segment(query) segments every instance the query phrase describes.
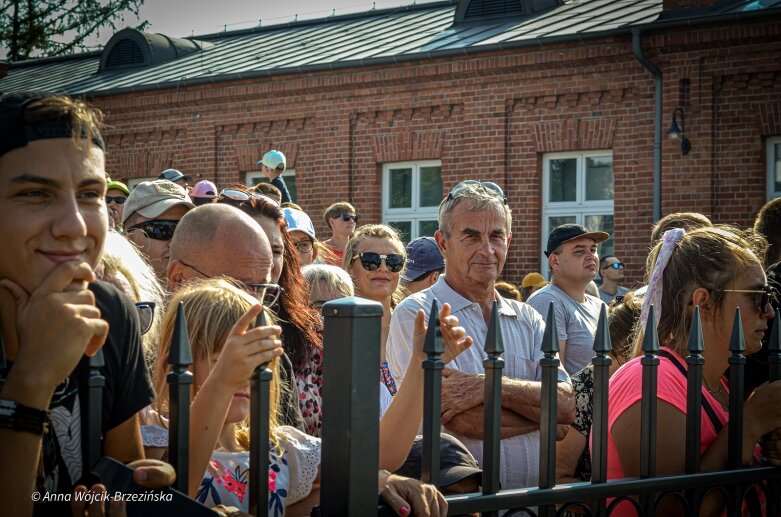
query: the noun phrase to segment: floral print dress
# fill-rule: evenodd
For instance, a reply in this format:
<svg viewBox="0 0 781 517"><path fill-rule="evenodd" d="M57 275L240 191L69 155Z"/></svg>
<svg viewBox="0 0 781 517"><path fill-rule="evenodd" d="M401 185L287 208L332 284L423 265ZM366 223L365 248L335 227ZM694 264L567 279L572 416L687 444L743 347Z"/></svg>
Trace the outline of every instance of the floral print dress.
<svg viewBox="0 0 781 517"><path fill-rule="evenodd" d="M278 517L285 515L285 507L301 500L310 494L313 483L318 476L321 453L321 440L305 434L290 426L281 426L277 431L280 443L278 449L271 448L269 455L269 474L268 478L269 498L269 516ZM249 504L249 451L235 452L215 451L212 455L209 465L196 495L196 500L210 507L220 505L233 506L247 513Z"/></svg>

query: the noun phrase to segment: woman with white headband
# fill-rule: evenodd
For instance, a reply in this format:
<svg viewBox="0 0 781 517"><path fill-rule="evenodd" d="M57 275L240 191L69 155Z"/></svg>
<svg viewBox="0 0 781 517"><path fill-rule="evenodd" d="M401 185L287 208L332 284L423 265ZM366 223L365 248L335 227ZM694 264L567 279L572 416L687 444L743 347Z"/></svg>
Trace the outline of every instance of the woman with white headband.
<svg viewBox="0 0 781 517"><path fill-rule="evenodd" d="M701 471L711 471L725 468L727 461L728 386L723 375L728 366L729 345L736 308L740 308L747 355L758 351L769 321L775 315L769 302L771 295L761 263L767 244L761 237L729 227L711 227L686 232L681 229L668 230L652 251L649 264L648 290L645 297L640 325L656 325L661 349L659 353L657 419L657 443L665 445L657 448L656 475L682 474L685 470L687 383L686 372L687 345L695 307L699 307L703 340L705 345L702 390L701 446ZM608 422L608 479L615 479L640 475L642 372L640 360L643 333L638 331L634 346L634 359L620 368L610 379ZM755 447L761 437L781 427L781 382L763 384L750 395L744 407L743 461L748 465ZM702 515L721 515L723 508L719 495L712 494L704 502ZM662 514L684 514L679 504L667 498ZM622 502L612 515L636 515L629 502ZM649 320L649 307L654 307L654 318Z"/></svg>

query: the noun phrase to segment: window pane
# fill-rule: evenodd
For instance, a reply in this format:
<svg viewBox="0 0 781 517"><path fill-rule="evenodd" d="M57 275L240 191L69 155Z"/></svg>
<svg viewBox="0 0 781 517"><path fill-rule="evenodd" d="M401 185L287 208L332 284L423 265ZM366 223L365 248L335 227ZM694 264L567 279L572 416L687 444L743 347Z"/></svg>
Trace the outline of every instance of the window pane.
<svg viewBox="0 0 781 517"><path fill-rule="evenodd" d="M419 199L419 207L427 207L438 206L442 199L442 191L441 166L430 166L428 167L420 167L420 171L419 180L420 184Z"/></svg>
<svg viewBox="0 0 781 517"><path fill-rule="evenodd" d="M411 231L412 225L411 221L394 221L386 223L398 231L405 246L410 240Z"/></svg>
<svg viewBox="0 0 781 517"><path fill-rule="evenodd" d="M296 202L297 198L296 178L295 174L290 176L284 176L283 178L288 189L290 196L292 202Z"/></svg>
<svg viewBox="0 0 781 517"><path fill-rule="evenodd" d="M576 216L572 215L570 216L555 216L549 217L549 222L548 231L550 232L555 228L564 224L577 223Z"/></svg>
<svg viewBox="0 0 781 517"><path fill-rule="evenodd" d="M390 169L390 179L389 208L412 208L412 168L406 168L404 169Z"/></svg>
<svg viewBox="0 0 781 517"><path fill-rule="evenodd" d="M549 202L555 202L576 201L577 183L577 162L576 158L568 158L566 159L553 159L549 161L550 169L550 175L549 185L550 189Z"/></svg>
<svg viewBox="0 0 781 517"><path fill-rule="evenodd" d="M437 219L432 221L419 221L418 228L418 237L427 236L433 237L435 232L438 230L438 223Z"/></svg>
<svg viewBox="0 0 781 517"><path fill-rule="evenodd" d="M599 200L610 200L614 199L614 176L612 166L612 156L586 157L586 201Z"/></svg>
<svg viewBox="0 0 781 517"><path fill-rule="evenodd" d="M600 258L605 256L614 254L614 242L613 238L614 226L614 215L586 215L584 220L585 222L585 226L591 231L603 231L608 233L611 237L606 241L598 245L598 251Z"/></svg>
<svg viewBox="0 0 781 517"><path fill-rule="evenodd" d="M776 193L781 192L781 143L779 143L774 145L775 164L774 175L774 187L773 191Z"/></svg>

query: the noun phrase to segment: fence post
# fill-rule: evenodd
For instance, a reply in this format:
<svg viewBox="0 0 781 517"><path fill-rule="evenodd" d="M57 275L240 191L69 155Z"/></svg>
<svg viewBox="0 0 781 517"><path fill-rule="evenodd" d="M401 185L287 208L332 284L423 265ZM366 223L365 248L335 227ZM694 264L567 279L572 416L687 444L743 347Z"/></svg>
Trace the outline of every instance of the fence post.
<svg viewBox="0 0 781 517"><path fill-rule="evenodd" d="M437 303L434 299L430 311L427 331L423 349L428 357L421 363L424 370L424 402L423 425L423 443L421 473L421 480L439 486L440 449L442 371L444 364L439 357L444 351Z"/></svg>
<svg viewBox="0 0 781 517"><path fill-rule="evenodd" d="M540 462L539 487L543 489L554 487L556 479L556 446L557 424L557 387L559 360L557 354L560 348L556 324L554 303L550 302L547 315L546 325L541 347L543 354L540 363L542 373L540 431ZM555 505L540 506L540 515L552 515L556 512Z"/></svg>
<svg viewBox="0 0 781 517"><path fill-rule="evenodd" d="M705 349L703 341L699 306L695 306L687 346L689 353L686 359L687 367L687 398L685 472L689 474L698 473L700 469L701 417L703 373L704 360L702 353Z"/></svg>
<svg viewBox="0 0 781 517"><path fill-rule="evenodd" d="M487 356L483 363L485 372L483 445L483 461L482 494L495 494L500 488L501 414L502 380L502 373L504 366L504 361L501 355L504 351L503 338L498 313L498 303L494 300L484 348ZM499 512L483 512L483 516L496 516Z"/></svg>
<svg viewBox="0 0 781 517"><path fill-rule="evenodd" d="M87 362L88 366L86 393L85 415L82 420L85 424L82 439L86 441L83 447L83 476L89 476L92 469L102 456L102 425L103 391L105 384L105 379L100 370L105 364L103 352L100 348L96 354L88 358Z"/></svg>
<svg viewBox="0 0 781 517"><path fill-rule="evenodd" d="M254 371L251 379L250 394L250 456L249 513L259 517L264 517L268 515L268 497L269 433L270 394L270 385L273 375L272 371L268 368L268 362L258 366ZM263 308L256 318L255 327L266 326L265 308Z"/></svg>
<svg viewBox="0 0 781 517"><path fill-rule="evenodd" d="M322 436L323 440L321 475L321 516L366 515L376 514L378 501L378 451L380 328L383 307L379 303L355 297L326 302L323 307L324 323L324 348L327 352L323 364L324 391Z"/></svg>
<svg viewBox="0 0 781 517"><path fill-rule="evenodd" d="M644 354L641 359L642 371L641 434L641 455L640 478L654 478L655 472L657 413L657 383L659 359L655 354L659 351L659 346L653 304L649 310L642 347ZM654 493L640 495L640 504L645 515L654 515Z"/></svg>
<svg viewBox="0 0 781 517"><path fill-rule="evenodd" d="M189 465L189 440L190 406L191 401L190 388L193 381L193 374L187 370L192 364L192 357L190 341L185 318L184 303L180 302L177 312L168 363L171 368L166 378L169 391L169 446L168 455L169 461L176 473L176 480L173 487L186 494L189 493L188 485Z"/></svg>
<svg viewBox="0 0 781 517"><path fill-rule="evenodd" d="M593 416L591 437L593 446L592 463L592 483L599 484L607 482L607 428L610 367L613 361L607 353L612 351L612 345L607 316L607 306L603 304L601 308L593 348L595 355L592 361L594 368L594 379L592 408ZM605 515L606 509L606 501L603 497L596 501L596 505L592 510L593 514L599 516Z"/></svg>
<svg viewBox="0 0 781 517"><path fill-rule="evenodd" d="M729 360L730 367L729 372L730 385L729 402L728 467L734 469L742 467L743 417L744 381L746 359L744 355L745 345L740 308L736 308L732 332L729 346L731 353Z"/></svg>

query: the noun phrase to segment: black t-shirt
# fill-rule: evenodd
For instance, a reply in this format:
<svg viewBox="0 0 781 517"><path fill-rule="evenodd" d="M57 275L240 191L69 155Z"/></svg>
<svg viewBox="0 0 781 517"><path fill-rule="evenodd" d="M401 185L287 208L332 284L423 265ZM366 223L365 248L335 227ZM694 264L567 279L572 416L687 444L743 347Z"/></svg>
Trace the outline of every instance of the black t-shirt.
<svg viewBox="0 0 781 517"><path fill-rule="evenodd" d="M132 302L112 285L102 282L96 282L88 286L94 294L103 319L109 323L108 337L103 347L105 366L100 370L106 381L103 391L102 435L121 424L154 400L154 392L148 370L144 361L137 312ZM83 476L81 418L82 405L79 399L79 384L82 380L89 361L84 357L72 374L57 387L50 403L50 420L49 431L43 436L43 462L36 484L38 492L71 493L76 483ZM51 343L52 354L56 353L57 343ZM10 365L0 375L4 380Z"/></svg>

